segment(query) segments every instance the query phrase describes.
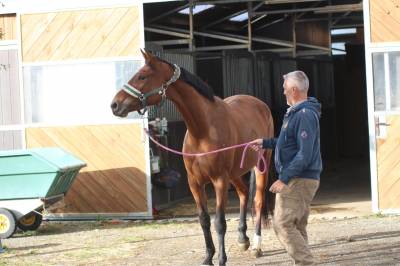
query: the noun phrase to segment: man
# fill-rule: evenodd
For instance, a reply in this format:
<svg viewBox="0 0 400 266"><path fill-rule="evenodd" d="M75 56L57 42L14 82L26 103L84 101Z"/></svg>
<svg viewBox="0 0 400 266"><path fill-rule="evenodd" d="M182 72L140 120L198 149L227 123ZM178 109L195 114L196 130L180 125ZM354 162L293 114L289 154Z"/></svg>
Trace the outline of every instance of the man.
<svg viewBox="0 0 400 266"><path fill-rule="evenodd" d="M0 237L0 254L5 252L5 251L2 246L1 239Z"/></svg>
<svg viewBox="0 0 400 266"><path fill-rule="evenodd" d="M277 193L273 221L273 228L278 238L294 261L295 265L314 265L314 259L308 247L308 241L306 229L309 213L310 204L319 186L320 175L322 168L322 162L320 152L320 135L319 122L321 107L316 98L308 97L309 80L303 71L295 71L284 75L284 93L289 107L285 115L278 139L257 139L253 141L253 149L257 150L266 148L275 149L275 166L280 178L271 185L270 192Z"/></svg>

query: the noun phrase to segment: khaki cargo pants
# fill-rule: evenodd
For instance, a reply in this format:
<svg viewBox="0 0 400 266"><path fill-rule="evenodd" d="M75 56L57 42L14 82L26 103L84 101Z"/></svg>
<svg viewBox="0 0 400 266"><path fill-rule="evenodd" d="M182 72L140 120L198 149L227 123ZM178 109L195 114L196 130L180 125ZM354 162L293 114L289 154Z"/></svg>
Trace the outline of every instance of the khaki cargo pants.
<svg viewBox="0 0 400 266"><path fill-rule="evenodd" d="M304 178L292 178L289 183L281 192L276 194L275 210L273 220L273 228L278 238L288 253L294 260L294 265L313 265L314 261L313 257L308 247L308 239L306 230L311 202L319 186L319 180Z"/></svg>

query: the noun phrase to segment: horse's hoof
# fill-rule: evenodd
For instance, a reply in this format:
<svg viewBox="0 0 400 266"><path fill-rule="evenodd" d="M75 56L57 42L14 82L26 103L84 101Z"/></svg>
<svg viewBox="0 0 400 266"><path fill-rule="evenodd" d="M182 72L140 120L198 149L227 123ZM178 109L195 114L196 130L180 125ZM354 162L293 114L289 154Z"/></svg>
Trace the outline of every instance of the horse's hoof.
<svg viewBox="0 0 400 266"><path fill-rule="evenodd" d="M251 255L255 257L256 258L258 258L262 256L262 252L261 249L252 249L251 251Z"/></svg>
<svg viewBox="0 0 400 266"><path fill-rule="evenodd" d="M238 241L238 246L241 251L245 251L248 250L249 246L250 248L250 242L251 241L247 240L246 241L242 243Z"/></svg>

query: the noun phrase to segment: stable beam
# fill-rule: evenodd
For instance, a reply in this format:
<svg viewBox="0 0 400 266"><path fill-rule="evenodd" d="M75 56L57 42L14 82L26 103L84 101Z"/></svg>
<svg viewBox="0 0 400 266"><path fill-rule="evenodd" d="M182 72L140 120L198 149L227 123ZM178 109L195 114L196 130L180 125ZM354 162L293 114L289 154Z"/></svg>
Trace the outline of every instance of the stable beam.
<svg viewBox="0 0 400 266"><path fill-rule="evenodd" d="M285 14L303 12L313 12L317 14L328 13L333 13L353 11L362 11L362 5L360 4L351 4L347 5L331 5L323 7L316 7L302 8L286 9L278 10L262 11L258 11L253 13L254 15L275 14Z"/></svg>
<svg viewBox="0 0 400 266"><path fill-rule="evenodd" d="M264 3L267 4L283 4L296 3L313 2L317 2L328 1L326 0L265 0Z"/></svg>
<svg viewBox="0 0 400 266"><path fill-rule="evenodd" d="M236 42L246 44L248 45L248 36L244 36L238 35L219 32L214 31L208 32L202 32L194 31L193 34L196 35L213 38ZM252 36L252 40L257 42L271 44L286 47L293 48L294 44L290 41L275 39L271 38L261 37ZM331 49L327 47L313 45L302 43L298 43L295 45L308 48L322 50L326 51ZM185 33L189 31L186 30L173 28L157 25L158 28L166 29L166 31L172 30ZM148 28L146 26L145 30Z"/></svg>
<svg viewBox="0 0 400 266"><path fill-rule="evenodd" d="M149 24L160 19L173 14L186 8L189 7L190 3L187 3L187 4L180 6L172 10L166 12L161 15L155 17L149 20L147 23L149 23Z"/></svg>
<svg viewBox="0 0 400 266"><path fill-rule="evenodd" d="M246 10L241 10L232 14L226 16L222 18L205 25L202 27L200 28L203 30L218 24L224 21L234 17L242 14L249 11L247 10L249 9L244 9ZM259 7L263 5L263 3L260 3L253 8L250 10L254 11L259 8ZM249 4L251 3L250 1Z"/></svg>
<svg viewBox="0 0 400 266"><path fill-rule="evenodd" d="M171 36L180 37L190 39L190 35L188 34L179 33L175 31L159 29L159 28L148 27L144 27L145 31L157 33Z"/></svg>
<svg viewBox="0 0 400 266"><path fill-rule="evenodd" d="M248 43L247 38L241 37L243 38L231 37L230 37L224 34L217 33L217 34L202 32L194 31L193 34L195 35L212 38L217 39L234 42L247 44ZM174 32L176 34L181 34L185 36L185 38L189 38L189 35L185 34L190 32L187 30L169 27L157 25L156 28L151 28L153 31L156 30L160 30L165 32L168 33ZM145 30L151 29L145 26Z"/></svg>
<svg viewBox="0 0 400 266"><path fill-rule="evenodd" d="M160 45L173 45L188 44L190 43L190 39L175 39L171 40L165 40L153 41L147 42L145 43Z"/></svg>

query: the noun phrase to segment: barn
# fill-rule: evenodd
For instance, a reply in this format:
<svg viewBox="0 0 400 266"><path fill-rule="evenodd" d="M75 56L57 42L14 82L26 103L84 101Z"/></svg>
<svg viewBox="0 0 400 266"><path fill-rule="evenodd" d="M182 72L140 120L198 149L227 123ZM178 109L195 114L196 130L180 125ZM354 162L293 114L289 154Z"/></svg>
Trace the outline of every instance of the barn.
<svg viewBox="0 0 400 266"><path fill-rule="evenodd" d="M266 102L272 110L277 133L287 106L282 90L282 75L297 68L302 70L310 77L310 95L318 98L324 107L321 122L321 146L325 169L323 173L320 193L336 192L334 201L353 195L352 200L369 200L372 212L399 213L400 145L399 133L400 87L397 81L400 50L400 35L394 30L398 27L400 15L399 0L263 0L149 1L43 1L1 1L0 3L1 104L0 149L13 149L50 146L60 146L75 154L88 163L88 167L82 171L65 199L65 206L48 215L50 218L91 219L95 217L148 218L152 217L152 205L165 206L190 196L181 158L161 151L144 137L141 129L158 117L168 119L168 134L159 135L160 141L172 148L180 150L186 128L180 115L169 102L160 108L152 108L143 120L136 113L123 120L112 117L108 106L116 91L143 63L139 48L144 47L160 57L190 70L212 86L216 95L223 98L236 94L251 94ZM167 188L151 184L150 162L154 155L160 155L163 167L177 170L183 177L172 187Z"/></svg>

